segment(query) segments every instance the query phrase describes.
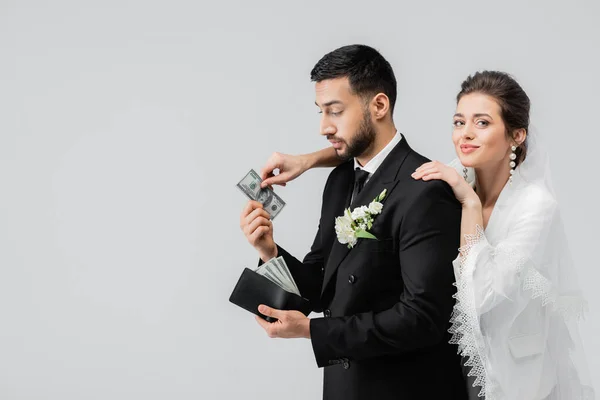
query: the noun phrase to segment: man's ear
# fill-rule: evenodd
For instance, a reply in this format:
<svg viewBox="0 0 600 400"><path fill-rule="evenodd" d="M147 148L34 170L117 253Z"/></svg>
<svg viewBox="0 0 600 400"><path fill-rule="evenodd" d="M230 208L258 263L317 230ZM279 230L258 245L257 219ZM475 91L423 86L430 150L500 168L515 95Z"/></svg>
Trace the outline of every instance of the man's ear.
<svg viewBox="0 0 600 400"><path fill-rule="evenodd" d="M370 110L372 115L375 120L381 120L386 117L390 111L390 101L387 95L383 93L379 93L373 97L370 103Z"/></svg>

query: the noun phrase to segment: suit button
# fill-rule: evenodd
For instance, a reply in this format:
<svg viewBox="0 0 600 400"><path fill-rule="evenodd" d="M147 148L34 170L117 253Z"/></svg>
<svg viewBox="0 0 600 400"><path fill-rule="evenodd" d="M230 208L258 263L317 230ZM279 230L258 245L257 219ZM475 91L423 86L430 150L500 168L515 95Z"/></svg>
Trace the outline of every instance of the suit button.
<svg viewBox="0 0 600 400"><path fill-rule="evenodd" d="M352 284L356 281L356 277L355 276L351 274L348 279L349 283Z"/></svg>
<svg viewBox="0 0 600 400"><path fill-rule="evenodd" d="M325 309L327 310L324 310L324 316L326 317L330 317L331 315L331 311L329 309Z"/></svg>

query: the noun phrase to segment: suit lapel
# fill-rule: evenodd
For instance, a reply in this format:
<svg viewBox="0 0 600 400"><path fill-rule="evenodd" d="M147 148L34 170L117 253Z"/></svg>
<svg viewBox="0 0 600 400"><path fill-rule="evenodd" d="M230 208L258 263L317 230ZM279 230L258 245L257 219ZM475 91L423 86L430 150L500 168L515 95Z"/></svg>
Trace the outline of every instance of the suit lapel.
<svg viewBox="0 0 600 400"><path fill-rule="evenodd" d="M384 202L386 201L397 183L396 179L400 167L411 150L404 136L401 141L398 143L371 177L362 190L356 197L349 206L351 211L355 208L363 205L367 205L371 202L386 188L387 192ZM323 295L329 282L334 275L340 265L351 250L345 245L338 242L337 237L334 232L334 242L326 265L322 290ZM350 192L347 196L351 196L354 178L354 172L350 168ZM344 209L340 207L340 214L335 216L334 218L342 215ZM359 239L357 243L354 247L358 246L364 239ZM344 205L347 209L349 200L348 197ZM377 224L377 217L374 223Z"/></svg>
<svg viewBox="0 0 600 400"><path fill-rule="evenodd" d="M344 171L337 180L336 185L336 196L332 196L332 199L335 203L333 210L342 214L344 209L348 207L351 199L354 183L354 179L353 162L348 162L344 167ZM333 218L337 217L336 214Z"/></svg>

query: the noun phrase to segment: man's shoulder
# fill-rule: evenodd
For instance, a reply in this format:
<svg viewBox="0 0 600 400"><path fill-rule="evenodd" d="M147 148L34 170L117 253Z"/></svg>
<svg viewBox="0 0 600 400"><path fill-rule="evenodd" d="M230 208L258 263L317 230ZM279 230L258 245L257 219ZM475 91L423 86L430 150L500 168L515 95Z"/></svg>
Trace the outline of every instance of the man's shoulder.
<svg viewBox="0 0 600 400"><path fill-rule="evenodd" d="M431 161L431 159L423 155L412 149L411 150L408 154L404 163L410 169L414 170L423 164Z"/></svg>
<svg viewBox="0 0 600 400"><path fill-rule="evenodd" d="M337 166L330 172L328 177L328 181L344 176L351 175L353 171L354 163L355 162L351 159L343 162Z"/></svg>
<svg viewBox="0 0 600 400"><path fill-rule="evenodd" d="M353 171L354 164L354 160L350 159L343 162L337 166L331 171L330 176L334 175L345 174L349 173L349 172Z"/></svg>
<svg viewBox="0 0 600 400"><path fill-rule="evenodd" d="M345 161L340 164L332 169L327 178L323 191L325 193L331 186L334 182L338 181L342 178L347 178L352 177L353 180L353 164L354 166L353 160L348 160L350 161Z"/></svg>
<svg viewBox="0 0 600 400"><path fill-rule="evenodd" d="M445 199L453 202L457 202L454 194L449 184L445 181L436 179L427 181L414 179L411 175L415 170L425 163L432 161L431 159L413 150L407 156L398 177L399 181L398 183L404 187L404 193L418 202L426 200L435 201Z"/></svg>

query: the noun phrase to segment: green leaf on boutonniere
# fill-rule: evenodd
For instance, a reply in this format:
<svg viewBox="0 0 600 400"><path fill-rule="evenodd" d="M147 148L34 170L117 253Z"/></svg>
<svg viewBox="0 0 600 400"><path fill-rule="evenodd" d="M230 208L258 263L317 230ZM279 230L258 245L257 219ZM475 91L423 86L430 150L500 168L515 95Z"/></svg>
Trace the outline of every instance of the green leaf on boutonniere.
<svg viewBox="0 0 600 400"><path fill-rule="evenodd" d="M373 239L377 239L377 237L370 233L364 230L357 230L356 233L356 237L358 238Z"/></svg>
<svg viewBox="0 0 600 400"><path fill-rule="evenodd" d="M385 198L387 191L387 189L384 189L374 200L374 202L380 202Z"/></svg>

